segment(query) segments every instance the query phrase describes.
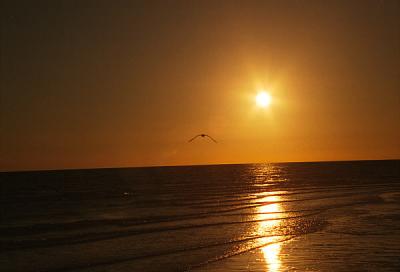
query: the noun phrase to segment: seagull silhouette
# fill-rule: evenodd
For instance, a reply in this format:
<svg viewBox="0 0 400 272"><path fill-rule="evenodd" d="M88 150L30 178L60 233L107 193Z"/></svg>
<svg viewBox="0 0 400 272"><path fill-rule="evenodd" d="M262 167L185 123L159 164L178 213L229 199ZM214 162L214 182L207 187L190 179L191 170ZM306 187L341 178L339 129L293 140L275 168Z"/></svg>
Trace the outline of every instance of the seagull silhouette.
<svg viewBox="0 0 400 272"><path fill-rule="evenodd" d="M195 136L188 141L188 142L192 142L194 140L198 137L204 137L202 138L206 137L210 138L213 142L217 143L217 141L210 136L206 134L199 134Z"/></svg>

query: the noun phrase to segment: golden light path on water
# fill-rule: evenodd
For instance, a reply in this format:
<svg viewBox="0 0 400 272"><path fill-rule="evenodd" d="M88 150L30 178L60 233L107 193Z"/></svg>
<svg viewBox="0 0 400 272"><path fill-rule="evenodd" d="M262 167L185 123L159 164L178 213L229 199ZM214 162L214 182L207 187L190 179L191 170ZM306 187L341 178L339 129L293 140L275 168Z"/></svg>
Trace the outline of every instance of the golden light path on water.
<svg viewBox="0 0 400 272"><path fill-rule="evenodd" d="M257 213L257 220L265 220L258 223L257 234L260 235L265 235L267 236L273 234L273 229L279 226L282 220L272 220L282 216L282 209L280 204L275 202L277 202L280 200L280 196L268 196L268 195L258 200L258 201L263 202L272 202L272 204L266 204L262 206L258 207ZM281 249L280 238L278 237L265 237L260 239L260 245L267 244L267 245L261 248L262 253L267 267L267 271L274 272L280 270L281 264L280 260L279 255Z"/></svg>
<svg viewBox="0 0 400 272"><path fill-rule="evenodd" d="M255 219L258 221L253 230L253 234L262 238L258 239L257 245L260 249L265 266L265 270L271 272L281 271L282 265L280 258L281 244L288 237L281 236L282 219L279 218L285 217L285 211L281 203L282 199L281 195L287 192L285 191L275 191L271 190L271 185L286 181L281 175L279 168L269 164L264 165L259 165L252 169L253 174L255 178L255 186L259 187L262 191L256 194L256 200L253 202L261 205L256 208L256 215Z"/></svg>

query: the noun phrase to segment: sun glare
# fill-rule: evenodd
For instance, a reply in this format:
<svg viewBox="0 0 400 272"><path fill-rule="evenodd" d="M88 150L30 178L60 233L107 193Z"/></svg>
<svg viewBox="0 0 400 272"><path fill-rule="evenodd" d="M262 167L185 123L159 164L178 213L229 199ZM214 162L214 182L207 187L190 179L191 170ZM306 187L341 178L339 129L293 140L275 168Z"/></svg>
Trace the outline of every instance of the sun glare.
<svg viewBox="0 0 400 272"><path fill-rule="evenodd" d="M271 95L265 91L260 91L257 95L255 99L256 100L256 104L260 107L261 107L265 108L269 106L271 102Z"/></svg>

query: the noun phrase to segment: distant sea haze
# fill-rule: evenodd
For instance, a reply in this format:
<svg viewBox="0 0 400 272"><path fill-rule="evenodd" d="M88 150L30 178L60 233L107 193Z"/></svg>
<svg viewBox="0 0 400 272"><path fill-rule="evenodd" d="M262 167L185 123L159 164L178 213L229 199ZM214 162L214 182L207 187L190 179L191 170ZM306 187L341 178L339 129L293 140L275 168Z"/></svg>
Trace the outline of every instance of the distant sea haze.
<svg viewBox="0 0 400 272"><path fill-rule="evenodd" d="M340 162L256 164L76 170L0 173L1 194L0 263L5 271L207 271L400 271L400 160Z"/></svg>

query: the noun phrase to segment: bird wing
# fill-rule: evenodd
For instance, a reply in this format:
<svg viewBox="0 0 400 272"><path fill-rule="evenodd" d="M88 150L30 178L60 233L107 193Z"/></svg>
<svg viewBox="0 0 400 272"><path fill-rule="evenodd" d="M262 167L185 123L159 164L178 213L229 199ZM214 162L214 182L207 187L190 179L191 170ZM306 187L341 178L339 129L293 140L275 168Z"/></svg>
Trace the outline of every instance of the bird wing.
<svg viewBox="0 0 400 272"><path fill-rule="evenodd" d="M188 141L189 142L191 142L195 139L201 135L199 134L195 136Z"/></svg>
<svg viewBox="0 0 400 272"><path fill-rule="evenodd" d="M216 143L218 142L213 138L210 136L206 134L205 136L209 138Z"/></svg>

